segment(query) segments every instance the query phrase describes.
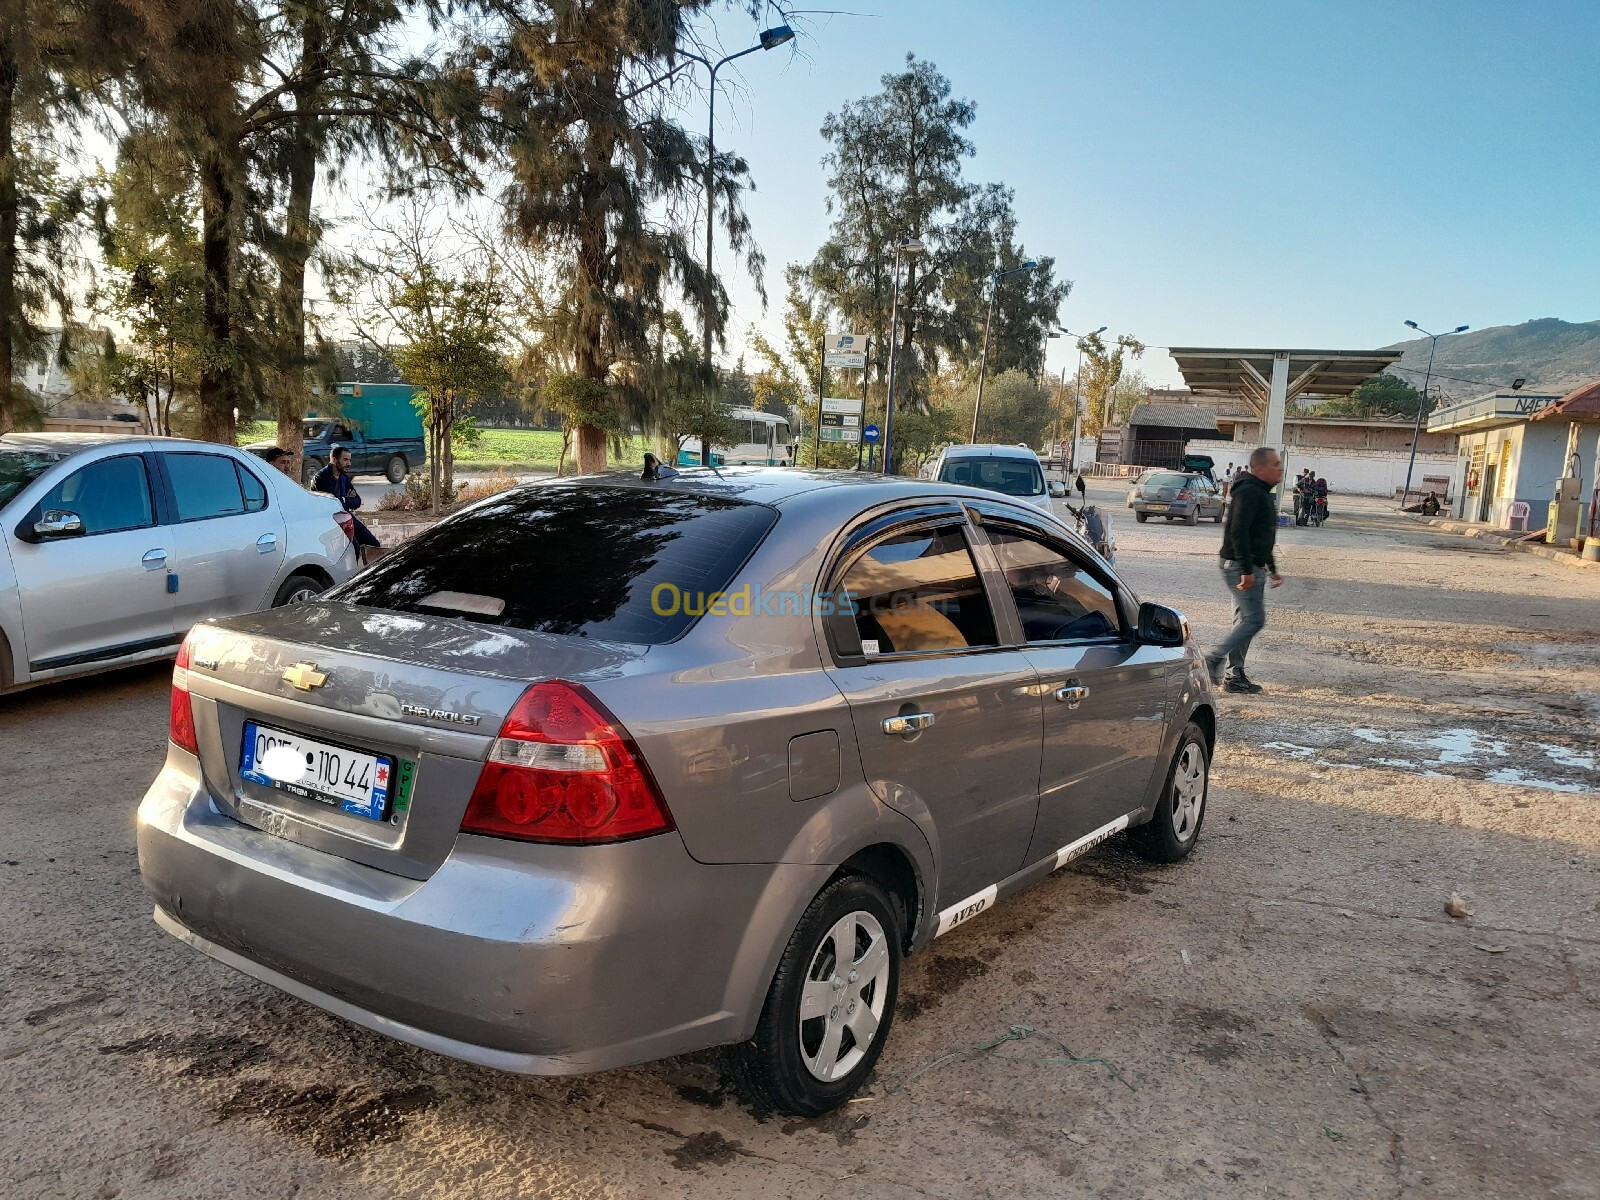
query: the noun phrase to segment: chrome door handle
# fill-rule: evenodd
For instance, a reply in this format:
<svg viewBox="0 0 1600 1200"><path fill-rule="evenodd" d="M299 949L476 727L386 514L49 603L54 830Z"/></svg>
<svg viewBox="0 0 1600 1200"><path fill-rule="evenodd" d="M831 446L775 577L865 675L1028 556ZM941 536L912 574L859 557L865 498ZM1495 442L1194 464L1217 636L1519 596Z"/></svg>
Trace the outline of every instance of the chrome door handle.
<svg viewBox="0 0 1600 1200"><path fill-rule="evenodd" d="M146 570L155 570L162 569L167 561L167 551L158 548L147 551L142 557L141 561Z"/></svg>
<svg viewBox="0 0 1600 1200"><path fill-rule="evenodd" d="M936 720L935 713L921 712L886 718L882 721L883 732L888 735L901 735L920 731L934 725Z"/></svg>
<svg viewBox="0 0 1600 1200"><path fill-rule="evenodd" d="M260 553L269 553L276 549L277 539L276 534L268 532L262 535L257 539L256 544Z"/></svg>
<svg viewBox="0 0 1600 1200"><path fill-rule="evenodd" d="M1059 688L1054 692L1054 696L1057 701L1066 703L1070 709L1075 709L1090 695L1090 689L1085 686L1074 684Z"/></svg>

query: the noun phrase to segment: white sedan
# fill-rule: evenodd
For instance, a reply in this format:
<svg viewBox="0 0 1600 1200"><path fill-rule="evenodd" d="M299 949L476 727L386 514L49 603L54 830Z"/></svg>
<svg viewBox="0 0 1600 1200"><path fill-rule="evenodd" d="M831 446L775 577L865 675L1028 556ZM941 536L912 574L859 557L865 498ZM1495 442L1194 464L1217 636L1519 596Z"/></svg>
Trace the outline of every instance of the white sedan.
<svg viewBox="0 0 1600 1200"><path fill-rule="evenodd" d="M78 434L8 434L0 437L0 692L170 656L196 621L300 601L350 577L359 567L340 506L332 497L310 493L250 455L226 446L167 438Z"/></svg>

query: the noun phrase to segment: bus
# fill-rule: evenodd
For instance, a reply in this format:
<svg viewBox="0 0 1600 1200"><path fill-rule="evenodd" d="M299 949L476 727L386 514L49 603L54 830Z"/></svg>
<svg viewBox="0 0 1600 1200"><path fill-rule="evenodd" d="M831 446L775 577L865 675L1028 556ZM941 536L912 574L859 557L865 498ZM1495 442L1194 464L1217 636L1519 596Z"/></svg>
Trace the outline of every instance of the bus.
<svg viewBox="0 0 1600 1200"><path fill-rule="evenodd" d="M715 444L711 446L712 466L759 465L789 466L794 464L795 448L788 420L784 417L756 410L737 408L730 411L730 416L741 429L740 442L729 446ZM700 439L689 437L680 447L677 462L679 466L701 466Z"/></svg>

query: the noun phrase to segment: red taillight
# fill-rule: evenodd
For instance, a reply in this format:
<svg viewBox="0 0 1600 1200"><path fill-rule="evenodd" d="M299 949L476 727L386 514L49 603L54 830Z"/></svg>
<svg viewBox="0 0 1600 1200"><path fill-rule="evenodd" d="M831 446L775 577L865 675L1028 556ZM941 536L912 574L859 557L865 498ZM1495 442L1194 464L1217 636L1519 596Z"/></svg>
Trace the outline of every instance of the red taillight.
<svg viewBox="0 0 1600 1200"><path fill-rule="evenodd" d="M1177 498L1181 500L1185 500L1190 498L1190 493L1187 487L1180 489L1177 494Z"/></svg>
<svg viewBox="0 0 1600 1200"><path fill-rule="evenodd" d="M461 825L464 832L538 842L588 844L629 840L672 830L675 825L652 776L628 733L584 687L559 680L532 685L508 715L490 751Z"/></svg>
<svg viewBox="0 0 1600 1200"><path fill-rule="evenodd" d="M347 511L342 510L334 514L334 519L346 535L353 543L356 539L355 521L352 515Z"/></svg>
<svg viewBox="0 0 1600 1200"><path fill-rule="evenodd" d="M169 709L169 737L174 744L192 754L199 756L188 680L190 661L190 640L186 637L180 647L174 664L173 681Z"/></svg>

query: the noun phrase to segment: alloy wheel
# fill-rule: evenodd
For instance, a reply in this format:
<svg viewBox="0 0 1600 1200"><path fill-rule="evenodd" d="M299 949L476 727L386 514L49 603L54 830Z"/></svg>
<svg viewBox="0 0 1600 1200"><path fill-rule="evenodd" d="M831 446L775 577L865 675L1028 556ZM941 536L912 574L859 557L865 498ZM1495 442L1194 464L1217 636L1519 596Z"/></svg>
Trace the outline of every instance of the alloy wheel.
<svg viewBox="0 0 1600 1200"><path fill-rule="evenodd" d="M820 942L807 970L801 996L798 1027L802 1062L810 1074L826 1083L841 1079L855 1069L876 1039L888 996L890 957L885 929L874 915L857 909L839 919Z"/></svg>
<svg viewBox="0 0 1600 1200"><path fill-rule="evenodd" d="M1188 841L1194 837L1200 823L1206 790L1206 763L1203 748L1191 741L1184 748L1174 769L1171 797L1171 816L1174 833L1180 843Z"/></svg>

